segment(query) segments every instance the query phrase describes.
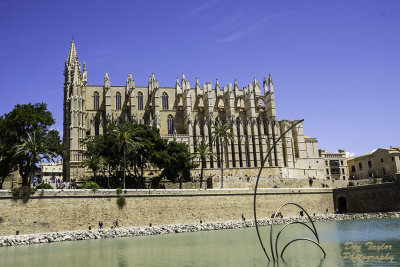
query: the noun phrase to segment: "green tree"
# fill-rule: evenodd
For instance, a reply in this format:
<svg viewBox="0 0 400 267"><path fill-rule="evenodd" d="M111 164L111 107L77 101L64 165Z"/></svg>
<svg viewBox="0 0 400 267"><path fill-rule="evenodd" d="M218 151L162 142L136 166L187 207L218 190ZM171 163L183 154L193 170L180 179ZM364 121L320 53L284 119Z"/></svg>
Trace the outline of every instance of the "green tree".
<svg viewBox="0 0 400 267"><path fill-rule="evenodd" d="M128 123L122 123L124 124L112 125L111 129L110 129L112 134L114 135L116 143L118 146L118 150L123 152L123 187L125 190L126 186L126 182L125 184L127 166L126 163L126 158L127 150L134 150L140 147L141 145L138 139L135 135L135 129L132 124Z"/></svg>
<svg viewBox="0 0 400 267"><path fill-rule="evenodd" d="M95 154L91 154L91 155L86 156L84 160L83 160L81 164L82 166L90 168L93 172L94 178L94 182L97 183L96 177L97 171L99 171L101 169L103 162L103 158L100 156Z"/></svg>
<svg viewBox="0 0 400 267"><path fill-rule="evenodd" d="M202 188L203 178L203 170L207 159L215 158L215 155L211 150L210 146L202 141L202 142L196 145L195 149L196 151L194 155L198 160L200 165L201 162L200 186L200 188Z"/></svg>
<svg viewBox="0 0 400 267"><path fill-rule="evenodd" d="M128 155L129 163L134 172L135 180L137 177L137 184L138 188L144 188L144 171L150 164L154 164L155 154L166 149L168 144L167 140L166 140L161 137L158 129L142 124L134 124L135 132L135 136L140 139L140 147L132 151Z"/></svg>
<svg viewBox="0 0 400 267"><path fill-rule="evenodd" d="M49 150L50 144L49 138L46 134L43 129L38 128L29 133L27 137L21 139L21 143L14 146L14 157L21 159L23 163L20 166L20 171L23 181L23 185L29 184L29 177L35 174L36 164L39 163L42 159L46 159L51 162L57 154Z"/></svg>
<svg viewBox="0 0 400 267"><path fill-rule="evenodd" d="M16 105L12 111L1 116L0 117L0 187L1 189L5 178L15 170L19 170L21 177L24 177L24 167L27 159L22 156L16 157L14 155L15 150L12 148L16 145L21 144L21 140L25 138L36 129L42 129L45 134L49 136L47 146L48 150L64 156L63 150L58 131L48 129L55 122L45 103L38 103L34 104L28 103L30 104ZM23 185L28 185L28 179L23 179Z"/></svg>
<svg viewBox="0 0 400 267"><path fill-rule="evenodd" d="M191 181L190 174L190 169L197 167L193 162L191 153L189 152L188 147L185 143L169 142L165 150L159 151L154 154L154 161L158 167L163 170L161 176L166 178L172 182L179 182L180 189L182 189L183 182Z"/></svg>
<svg viewBox="0 0 400 267"><path fill-rule="evenodd" d="M225 123L222 121L218 121L213 127L212 137L212 141L216 143L218 146L217 141L218 139L220 146L221 144L220 162L221 168L221 188L223 188L223 174L224 154L223 149L226 144L230 144L228 143L234 141L234 135L232 129L232 125L229 123Z"/></svg>

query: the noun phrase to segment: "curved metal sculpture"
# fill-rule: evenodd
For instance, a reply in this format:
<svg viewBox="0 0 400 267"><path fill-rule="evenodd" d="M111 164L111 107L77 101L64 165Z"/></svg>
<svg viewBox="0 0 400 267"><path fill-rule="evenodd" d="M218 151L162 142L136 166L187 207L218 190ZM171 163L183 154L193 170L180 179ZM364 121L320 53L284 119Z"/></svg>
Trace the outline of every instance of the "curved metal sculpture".
<svg viewBox="0 0 400 267"><path fill-rule="evenodd" d="M281 253L281 259L284 252L289 245L297 241L306 241L311 242L317 245L321 249L324 254L324 257L326 257L326 253L320 245L317 231L313 222L306 210L299 205L295 203L286 203L279 208L274 214L272 218L270 234L270 244L271 254L273 261L278 260L278 242L280 235L285 228L290 225L295 224L299 224L303 225L309 229L313 233L317 240L317 243L313 240L306 238L293 239L285 245ZM279 231L275 241L275 252L273 245L273 227L275 218L281 209L289 205L294 205L298 207L305 212L312 225L312 228L306 224L302 222L294 222L288 223ZM256 208L256 200L258 185L259 180L266 161L270 155L272 151L283 136L293 128L305 120L299 120L290 127L275 141L262 162L257 178L255 186L254 195L254 200L253 205L255 225L258 238L261 246L265 254L269 261L271 260L265 248L261 238L258 226ZM276 253L276 259L274 258Z"/></svg>

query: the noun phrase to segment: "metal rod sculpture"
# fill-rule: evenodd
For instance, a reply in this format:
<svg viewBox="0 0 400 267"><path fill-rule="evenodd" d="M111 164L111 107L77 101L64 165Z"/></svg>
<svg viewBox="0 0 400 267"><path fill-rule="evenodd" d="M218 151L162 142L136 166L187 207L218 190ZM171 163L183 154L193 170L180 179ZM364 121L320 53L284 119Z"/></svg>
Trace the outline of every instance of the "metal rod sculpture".
<svg viewBox="0 0 400 267"><path fill-rule="evenodd" d="M299 224L303 225L309 229L313 233L317 240L317 243L313 240L306 238L302 238L294 239L287 243L284 247L280 255L281 259L287 247L291 244L297 241L306 241L311 242L317 245L321 249L324 254L324 258L327 255L321 246L320 247L318 234L314 224L311 218L304 208L299 205L295 203L286 203L277 210L272 217L271 227L270 234L270 243L271 255L274 262L275 260L275 255L278 261L278 242L280 235L285 228L290 225L295 224ZM275 251L274 253L273 240L273 226L276 215L283 208L289 205L294 205L298 207L305 212L312 225L312 228L304 223L302 222L294 222L288 223L279 231L275 241ZM253 207L254 213L254 217L256 230L260 244L265 254L269 261L271 260L265 248L261 238L258 226L256 210L256 199L259 179L265 164L272 151L276 146L282 137L293 128L305 120L299 120L290 127L275 141L273 145L269 150L262 162L257 178L255 186L254 195L254 203Z"/></svg>

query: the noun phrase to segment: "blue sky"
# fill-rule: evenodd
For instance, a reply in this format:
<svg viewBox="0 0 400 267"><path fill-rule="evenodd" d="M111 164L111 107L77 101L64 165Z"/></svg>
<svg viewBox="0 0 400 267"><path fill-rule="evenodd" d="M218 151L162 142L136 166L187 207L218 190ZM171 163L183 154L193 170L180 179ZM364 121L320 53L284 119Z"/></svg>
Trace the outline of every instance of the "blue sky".
<svg viewBox="0 0 400 267"><path fill-rule="evenodd" d="M62 131L63 70L72 36L75 41L80 62L86 62L89 84L103 84L104 73L108 71L112 85L124 85L128 74L132 72L137 85L146 85L150 74L154 72L161 86L174 86L176 77L184 73L193 86L197 76L202 84L210 80L214 85L216 77L223 86L237 78L240 87L250 84L255 76L260 81L271 72L274 83L278 119L304 119L305 135L319 138L319 147L331 151L341 148L359 155L380 147L399 146L400 115L400 1L191 1L15 1L1 0L0 5L0 73L1 82L0 115L9 112L15 104L44 101L56 119L56 128Z"/></svg>

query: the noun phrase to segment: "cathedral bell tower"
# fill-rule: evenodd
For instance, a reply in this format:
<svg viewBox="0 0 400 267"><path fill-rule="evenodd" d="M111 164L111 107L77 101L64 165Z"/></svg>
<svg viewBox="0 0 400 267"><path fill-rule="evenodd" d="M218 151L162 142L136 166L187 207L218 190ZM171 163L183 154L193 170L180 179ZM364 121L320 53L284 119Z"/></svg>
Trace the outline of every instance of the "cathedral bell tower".
<svg viewBox="0 0 400 267"><path fill-rule="evenodd" d="M63 141L67 154L64 160L63 173L64 171L64 180L76 179L81 180L85 176L84 169L80 165L82 158L83 145L81 141L86 137L86 125L85 98L85 93L87 78L86 68L84 64L82 73L75 46L74 41L72 40L67 60L65 63L64 78L65 76L64 87L63 113L64 117L63 132Z"/></svg>

